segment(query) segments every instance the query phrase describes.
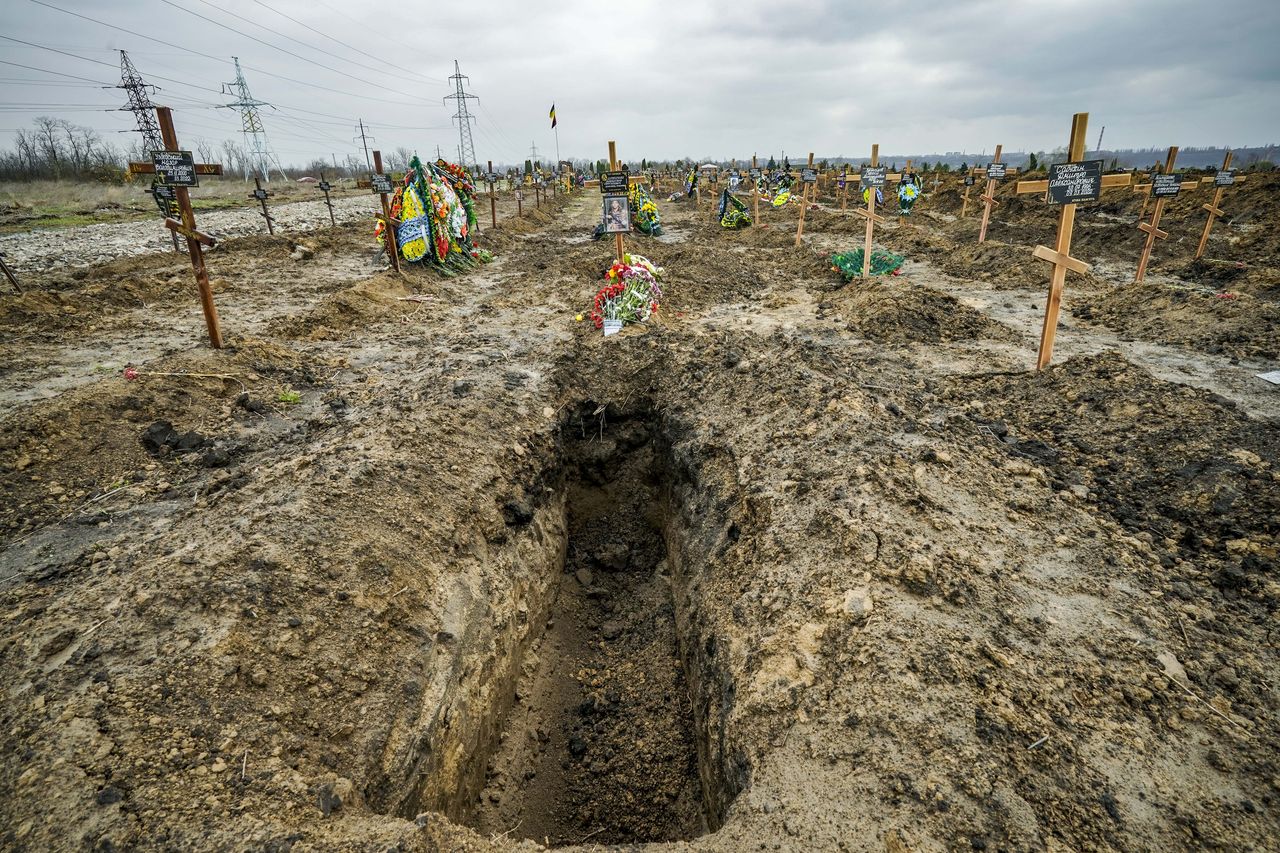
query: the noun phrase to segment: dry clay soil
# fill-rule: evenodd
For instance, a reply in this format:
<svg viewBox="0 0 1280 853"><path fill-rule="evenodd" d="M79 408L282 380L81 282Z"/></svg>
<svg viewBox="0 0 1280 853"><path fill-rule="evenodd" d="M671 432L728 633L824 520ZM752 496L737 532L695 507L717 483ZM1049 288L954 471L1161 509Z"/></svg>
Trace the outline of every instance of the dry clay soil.
<svg viewBox="0 0 1280 853"><path fill-rule="evenodd" d="M829 268L828 253L861 244L862 222L825 195L794 247L796 209L763 211L763 228L727 233L691 201L662 202L666 234L627 243L666 269L661 314L610 339L573 316L587 309L613 248L589 239L599 200L585 194L552 203L480 234L497 261L459 276L385 270L365 225L228 241L208 258L229 346L208 350L185 258L161 253L27 274L28 294L0 296L0 698L0 848L8 850L517 850L652 846L694 850L1275 850L1280 844L1280 666L1277 661L1280 390L1253 375L1277 367L1277 183L1261 177L1229 191L1206 261L1191 262L1202 215L1192 194L1170 206L1148 283L1132 287L1139 198L1113 192L1079 216L1076 253L1094 269L1069 278L1053 367L1031 371L1048 271L1029 251L1052 240L1054 211L1002 189L987 244L952 186L926 197L909 221L879 228L877 242L908 257L902 276L846 284Z"/></svg>

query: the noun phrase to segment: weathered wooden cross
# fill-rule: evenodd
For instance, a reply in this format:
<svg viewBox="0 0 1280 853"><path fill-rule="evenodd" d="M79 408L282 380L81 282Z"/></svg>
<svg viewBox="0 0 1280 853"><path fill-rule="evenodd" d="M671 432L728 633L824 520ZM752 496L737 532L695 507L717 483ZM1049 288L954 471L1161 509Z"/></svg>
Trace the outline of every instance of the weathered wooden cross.
<svg viewBox="0 0 1280 853"><path fill-rule="evenodd" d="M992 209L1000 203L993 197L999 180L991 177L991 172L989 168L986 173L987 178L985 191L980 198L984 204L978 240L979 244L985 242L986 235ZM1001 163L1002 144L998 144L995 148L992 164L997 164Z"/></svg>
<svg viewBox="0 0 1280 853"><path fill-rule="evenodd" d="M221 348L223 343L219 320L203 258L203 246L216 246L216 238L198 231L188 191L189 186L198 186L198 175L222 175L222 164L198 164L193 162L190 152L180 151L169 107L155 108L165 150L152 153L152 163L129 163L129 171L134 174L157 174L162 184L174 187L181 222L169 216L164 221L165 226L173 232L186 238L211 345L215 348ZM156 168L161 161L165 168Z"/></svg>
<svg viewBox="0 0 1280 853"><path fill-rule="evenodd" d="M1086 173L1087 169L1079 165L1084 158L1088 113L1074 114L1068 148L1068 169L1063 169L1064 174L1055 179L1054 170L1050 170L1050 180L1020 181L1015 188L1018 194L1045 193L1046 200L1053 201L1057 189L1062 199L1095 200L1104 188L1129 185L1129 175L1101 175L1100 161L1097 165L1098 178L1095 185ZM1066 273L1070 270L1079 273L1089 272L1090 265L1070 256L1070 252L1077 202L1063 201L1060 212L1055 248L1039 245L1033 251L1032 255L1053 265L1036 368L1043 369L1051 360Z"/></svg>
<svg viewBox="0 0 1280 853"><path fill-rule="evenodd" d="M808 197L810 185L816 186L816 177L813 166L814 158L814 153L809 151L807 165L802 172L801 204L795 240L795 246L799 248L802 244L801 238L803 233L806 212L809 202Z"/></svg>
<svg viewBox="0 0 1280 853"><path fill-rule="evenodd" d="M336 226L336 220L334 216L332 203L330 197L331 186L325 178L324 173L320 172L320 180L317 186L323 192L331 221L331 226Z"/></svg>
<svg viewBox="0 0 1280 853"><path fill-rule="evenodd" d="M1148 187L1148 198L1155 196L1155 201L1150 222L1140 221L1137 228L1147 234L1137 268L1134 283L1140 283L1144 278L1156 240L1168 238L1168 232L1161 230L1159 225L1167 199L1176 196L1184 186L1174 178L1172 181L1159 181L1160 176L1172 176L1179 150L1177 146L1171 146L1168 151L1166 161L1162 169L1153 175L1152 180ZM1198 179L1186 182L1186 189L1193 189L1199 185Z"/></svg>
<svg viewBox="0 0 1280 853"><path fill-rule="evenodd" d="M273 225L274 221L268 210L266 202L267 198L274 194L262 188L260 178L255 175L255 189L248 197L259 201L261 205L261 213L264 217L270 234L274 233Z"/></svg>
<svg viewBox="0 0 1280 853"><path fill-rule="evenodd" d="M1225 187L1243 182L1246 178L1236 176L1230 167L1234 155L1230 150L1225 153L1223 164L1217 175L1207 180L1213 180L1215 187L1215 191L1212 203L1203 205L1208 212L1208 217L1195 254L1194 258L1198 260L1205 254L1210 233L1216 217L1225 215L1220 206Z"/></svg>
<svg viewBox="0 0 1280 853"><path fill-rule="evenodd" d="M964 188L961 218L967 217L967 210L970 200L970 193L974 183L974 169L971 167L964 177L963 182Z"/></svg>
<svg viewBox="0 0 1280 853"><path fill-rule="evenodd" d="M392 218L388 196L394 193L393 183L390 175L383 173L383 168L380 150L373 150L374 172L370 177L370 187L373 193L380 196L384 222L384 246L394 270L400 273L399 252L397 237L397 221ZM423 204L430 204L430 199L424 199Z"/></svg>
<svg viewBox="0 0 1280 853"><path fill-rule="evenodd" d="M887 220L875 213L876 199L876 191L884 186L889 178L879 165L878 154L878 144L873 144L869 166L861 169L860 186L867 191L867 206L865 210L859 209L854 212L866 218L866 226L862 278L867 279L870 273L870 261L872 250L874 224L878 222L883 223Z"/></svg>

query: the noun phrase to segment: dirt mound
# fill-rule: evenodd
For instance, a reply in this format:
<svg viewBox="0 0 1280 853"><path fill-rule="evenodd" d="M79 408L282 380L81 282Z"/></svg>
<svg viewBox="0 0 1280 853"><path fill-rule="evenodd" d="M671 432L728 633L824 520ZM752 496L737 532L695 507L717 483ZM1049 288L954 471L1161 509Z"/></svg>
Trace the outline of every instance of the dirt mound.
<svg viewBox="0 0 1280 853"><path fill-rule="evenodd" d="M1122 333L1146 340L1184 344L1207 352L1243 358L1272 359L1280 357L1280 304L1243 293L1219 293L1186 286L1176 286L1146 281L1138 285L1121 285L1075 305L1071 312L1078 318L1102 323Z"/></svg>
<svg viewBox="0 0 1280 853"><path fill-rule="evenodd" d="M830 311L848 322L849 329L869 339L892 344L931 343L984 337L999 340L1017 340L1017 333L948 295L912 283L906 276L871 278L866 282L855 280L830 297L820 307L820 313Z"/></svg>

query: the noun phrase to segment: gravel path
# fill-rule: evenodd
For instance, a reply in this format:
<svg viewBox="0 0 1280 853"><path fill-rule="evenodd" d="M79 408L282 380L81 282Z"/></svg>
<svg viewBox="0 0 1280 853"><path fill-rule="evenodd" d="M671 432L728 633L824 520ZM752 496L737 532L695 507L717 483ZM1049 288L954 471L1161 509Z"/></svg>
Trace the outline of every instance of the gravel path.
<svg viewBox="0 0 1280 853"><path fill-rule="evenodd" d="M86 266L121 257L173 251L169 232L158 217L134 222L105 223L62 229L38 229L27 232L0 236L0 247L12 267L19 272L38 273L60 266ZM265 224L257 206L198 213L197 220L200 228L223 239L265 232ZM289 232L308 231L331 226L324 201L304 201L270 206L277 229ZM348 197L334 200L334 217L340 223L369 218L372 232L372 219L378 207L377 196Z"/></svg>

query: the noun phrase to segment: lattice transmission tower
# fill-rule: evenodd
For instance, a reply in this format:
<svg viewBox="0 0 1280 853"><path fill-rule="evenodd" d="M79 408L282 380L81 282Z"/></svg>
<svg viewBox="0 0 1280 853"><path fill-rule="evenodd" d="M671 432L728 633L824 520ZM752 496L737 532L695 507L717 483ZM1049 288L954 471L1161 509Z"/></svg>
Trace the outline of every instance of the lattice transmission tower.
<svg viewBox="0 0 1280 853"><path fill-rule="evenodd" d="M134 113L137 131L142 137L141 160L149 158L151 152L165 149L150 93L157 88L147 84L132 63L126 51L121 50L121 83L116 86L127 94L129 103L119 110ZM154 191L160 181L155 177L152 181L152 196L162 216L177 218L180 212L176 201L166 200ZM176 233L173 233L174 245L178 249Z"/></svg>
<svg viewBox="0 0 1280 853"><path fill-rule="evenodd" d="M457 100L457 112L453 119L458 123L459 131L458 164L465 169L476 167L476 162L471 126L475 119L469 112L467 105L467 99L478 100L477 96L467 93L462 82L470 78L461 74L459 63L455 59L455 74L448 79L456 84L456 93L444 97L444 101Z"/></svg>
<svg viewBox="0 0 1280 853"><path fill-rule="evenodd" d="M242 130L246 144L245 180L252 176L259 177L265 182L269 182L270 171L273 167L283 179L287 180L277 157L270 146L257 108L271 104L253 98L238 61L238 57L232 57L235 64L236 78L235 82L223 84L222 91L237 98L235 102L220 106L240 110L242 121Z"/></svg>

